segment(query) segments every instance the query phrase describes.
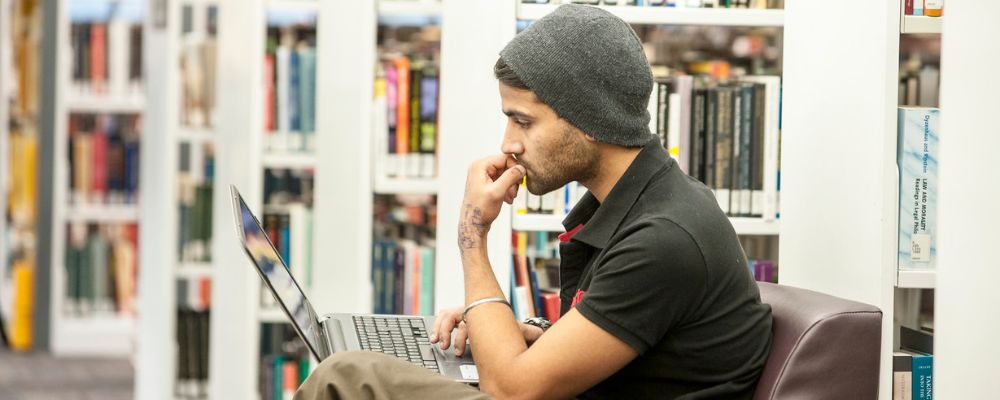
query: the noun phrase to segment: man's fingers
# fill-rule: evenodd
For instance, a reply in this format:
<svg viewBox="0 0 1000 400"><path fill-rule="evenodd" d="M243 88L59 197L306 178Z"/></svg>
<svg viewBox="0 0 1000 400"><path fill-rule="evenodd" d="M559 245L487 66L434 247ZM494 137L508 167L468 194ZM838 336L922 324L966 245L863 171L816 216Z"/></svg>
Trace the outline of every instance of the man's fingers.
<svg viewBox="0 0 1000 400"><path fill-rule="evenodd" d="M450 338L451 333L456 323L456 314L450 311L446 311L437 318L435 322L435 330L431 332L430 342L435 343L444 338Z"/></svg>
<svg viewBox="0 0 1000 400"><path fill-rule="evenodd" d="M460 356L464 353L468 336L468 330L465 323L459 324L455 338L455 355Z"/></svg>
<svg viewBox="0 0 1000 400"><path fill-rule="evenodd" d="M515 190L522 180L526 172L523 166L519 165L515 165L514 167L507 170L498 178L494 181L494 191L497 197L504 197L512 188Z"/></svg>

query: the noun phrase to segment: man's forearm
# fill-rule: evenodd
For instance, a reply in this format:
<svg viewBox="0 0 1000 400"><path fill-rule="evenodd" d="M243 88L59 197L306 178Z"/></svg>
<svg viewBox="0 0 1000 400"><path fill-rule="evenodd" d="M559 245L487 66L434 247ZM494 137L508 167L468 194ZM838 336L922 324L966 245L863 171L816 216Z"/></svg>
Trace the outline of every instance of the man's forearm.
<svg viewBox="0 0 1000 400"><path fill-rule="evenodd" d="M514 358L525 351L527 347L524 336L510 308L500 303L484 303L470 310L466 316L466 324L481 380L485 388L504 379L501 375ZM490 265L486 248L486 231L477 229L474 222L466 219L460 222L459 243L461 249L464 274L466 304L489 297L503 297L502 291ZM470 210L465 216L473 216L474 212Z"/></svg>

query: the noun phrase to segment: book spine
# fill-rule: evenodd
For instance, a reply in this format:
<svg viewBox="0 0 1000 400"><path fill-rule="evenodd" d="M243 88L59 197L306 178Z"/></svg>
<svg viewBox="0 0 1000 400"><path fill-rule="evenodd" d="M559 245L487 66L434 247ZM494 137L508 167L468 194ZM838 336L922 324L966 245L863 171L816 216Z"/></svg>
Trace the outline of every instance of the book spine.
<svg viewBox="0 0 1000 400"><path fill-rule="evenodd" d="M107 66L106 53L107 48L106 35L106 25L97 23L91 25L90 47L91 83L91 91L94 93L104 93L106 89L106 70Z"/></svg>
<svg viewBox="0 0 1000 400"><path fill-rule="evenodd" d="M933 355L912 355L912 398L915 400L933 400Z"/></svg>
<svg viewBox="0 0 1000 400"><path fill-rule="evenodd" d="M420 274L421 278L421 284L420 315L435 315L434 302L433 303L435 287L434 283L435 277L435 248L432 246L426 246L422 248L422 254Z"/></svg>
<svg viewBox="0 0 1000 400"><path fill-rule="evenodd" d="M904 107L899 109L897 159L900 174L899 201L899 250L898 267L906 269L933 269L936 264L937 187L939 131L940 110L932 108L914 108Z"/></svg>
<svg viewBox="0 0 1000 400"><path fill-rule="evenodd" d="M397 101L396 112L397 116L396 131L396 153L401 156L409 153L410 115L410 62L408 58L404 57L400 57L395 60L395 64L397 75Z"/></svg>

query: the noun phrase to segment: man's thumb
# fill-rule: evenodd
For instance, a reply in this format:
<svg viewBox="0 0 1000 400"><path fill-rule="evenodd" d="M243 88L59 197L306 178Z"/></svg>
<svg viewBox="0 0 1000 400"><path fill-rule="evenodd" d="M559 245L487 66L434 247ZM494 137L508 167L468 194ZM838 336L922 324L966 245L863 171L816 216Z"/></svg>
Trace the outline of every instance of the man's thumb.
<svg viewBox="0 0 1000 400"><path fill-rule="evenodd" d="M520 165L515 165L515 166L506 170L495 182L498 186L497 190L501 193L506 193L507 189L512 186L519 185L524 177L526 172L525 168Z"/></svg>

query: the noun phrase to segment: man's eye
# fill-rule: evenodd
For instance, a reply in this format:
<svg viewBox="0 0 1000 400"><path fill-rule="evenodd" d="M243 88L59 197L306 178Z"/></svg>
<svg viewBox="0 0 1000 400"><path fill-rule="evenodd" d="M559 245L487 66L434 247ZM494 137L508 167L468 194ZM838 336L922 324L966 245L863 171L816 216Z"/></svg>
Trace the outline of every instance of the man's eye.
<svg viewBox="0 0 1000 400"><path fill-rule="evenodd" d="M530 126L530 123L526 121L518 120L515 121L521 128L526 129Z"/></svg>

